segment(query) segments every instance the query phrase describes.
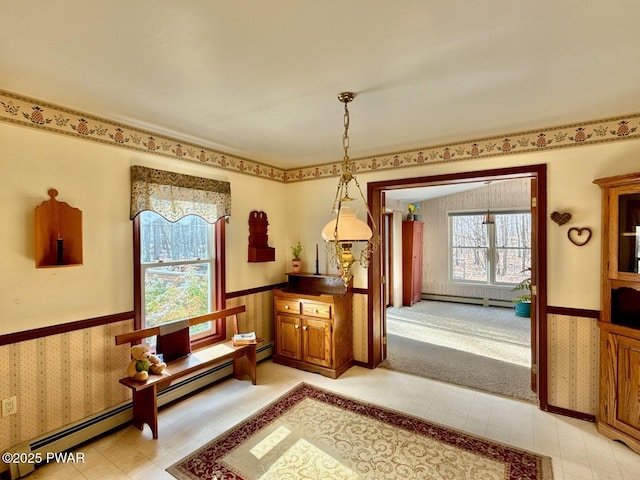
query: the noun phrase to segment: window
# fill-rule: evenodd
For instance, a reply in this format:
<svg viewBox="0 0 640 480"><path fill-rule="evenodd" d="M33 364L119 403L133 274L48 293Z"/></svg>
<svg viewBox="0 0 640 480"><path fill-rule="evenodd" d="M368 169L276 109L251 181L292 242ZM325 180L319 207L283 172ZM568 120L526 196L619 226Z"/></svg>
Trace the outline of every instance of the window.
<svg viewBox="0 0 640 480"><path fill-rule="evenodd" d="M225 219L230 215L231 201L230 183L138 166L131 166L131 208L130 217L133 221L134 241L134 304L136 328L148 328L183 319L191 318L224 308L225 276ZM226 323L223 318L214 322L198 324L191 329L191 344L196 347L223 340L226 335ZM156 341L154 337L149 339L150 343Z"/></svg>
<svg viewBox="0 0 640 480"><path fill-rule="evenodd" d="M530 275L525 270L531 267L531 212L518 211L494 213L495 223L484 224L484 213L449 213L450 245L450 277L452 281L493 285L514 285Z"/></svg>
<svg viewBox="0 0 640 480"><path fill-rule="evenodd" d="M215 302L213 226L198 216L190 215L172 223L153 212L145 211L140 214L140 264L142 308L142 321L145 327L156 326L173 321L202 315L213 311ZM215 326L208 322L190 328L192 340L215 333Z"/></svg>

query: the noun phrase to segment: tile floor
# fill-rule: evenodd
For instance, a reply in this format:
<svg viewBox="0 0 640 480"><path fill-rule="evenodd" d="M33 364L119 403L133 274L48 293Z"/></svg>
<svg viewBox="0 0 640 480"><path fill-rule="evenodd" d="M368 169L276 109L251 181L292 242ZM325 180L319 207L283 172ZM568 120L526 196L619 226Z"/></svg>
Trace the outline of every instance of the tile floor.
<svg viewBox="0 0 640 480"><path fill-rule="evenodd" d="M159 440L153 440L147 426L142 432L129 425L76 449L86 457L84 464L50 464L38 468L28 479L62 479L68 480L89 479L174 479L165 469L281 395L302 381L370 402L406 412L442 424L504 443L552 456L555 480L597 479L640 480L640 456L623 445L600 436L592 423L542 412L533 405L380 368L375 370L353 367L336 380L264 361L258 365L258 385L254 386L248 381L224 380L161 411L159 417Z"/></svg>

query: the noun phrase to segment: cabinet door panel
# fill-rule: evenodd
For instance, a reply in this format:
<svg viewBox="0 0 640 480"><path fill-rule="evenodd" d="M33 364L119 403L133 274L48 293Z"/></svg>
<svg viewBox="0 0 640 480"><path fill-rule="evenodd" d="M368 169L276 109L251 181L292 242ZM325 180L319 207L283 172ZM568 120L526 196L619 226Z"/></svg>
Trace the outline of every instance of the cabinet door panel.
<svg viewBox="0 0 640 480"><path fill-rule="evenodd" d="M618 398L616 420L635 429L640 429L640 341L634 339L623 337L619 337L618 352L617 390ZM624 428L623 424L618 427Z"/></svg>
<svg viewBox="0 0 640 480"><path fill-rule="evenodd" d="M304 319L302 336L303 342L303 360L307 362L322 366L331 367L331 322L319 320L308 319Z"/></svg>
<svg viewBox="0 0 640 480"><path fill-rule="evenodd" d="M300 325L299 318L285 315L277 315L276 320L276 354L286 357L297 359L301 358Z"/></svg>

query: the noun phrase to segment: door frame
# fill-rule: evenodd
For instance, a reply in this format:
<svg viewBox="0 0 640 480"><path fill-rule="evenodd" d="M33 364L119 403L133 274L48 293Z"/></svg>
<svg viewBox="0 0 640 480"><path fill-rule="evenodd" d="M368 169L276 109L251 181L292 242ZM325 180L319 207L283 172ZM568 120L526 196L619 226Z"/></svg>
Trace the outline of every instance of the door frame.
<svg viewBox="0 0 640 480"><path fill-rule="evenodd" d="M532 283L536 288L536 295L532 295L532 335L536 339L532 361L532 374L536 374L533 381L541 410L548 410L547 368L547 268L547 203L546 199L547 187L547 166L543 164L522 166L389 180L367 183L367 200L373 219L377 225L383 225L384 205L384 191L418 187L524 178L534 178L531 195L536 200L532 221ZM368 273L368 303L367 307L368 351L367 367L376 368L385 358L386 312L383 275L383 255L384 245L372 255Z"/></svg>

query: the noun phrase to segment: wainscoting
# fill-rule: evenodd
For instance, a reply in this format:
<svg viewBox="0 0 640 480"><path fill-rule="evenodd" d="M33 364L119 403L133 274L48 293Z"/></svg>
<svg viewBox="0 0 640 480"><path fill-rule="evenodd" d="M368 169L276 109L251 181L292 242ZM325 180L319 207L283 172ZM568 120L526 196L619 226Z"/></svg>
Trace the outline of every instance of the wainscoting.
<svg viewBox="0 0 640 480"><path fill-rule="evenodd" d="M583 310L564 309L556 307L548 307L547 323L548 327L548 402L550 406L557 407L561 410L583 413L586 418L596 416L598 397L599 335L597 324L598 312Z"/></svg>
<svg viewBox="0 0 640 480"><path fill-rule="evenodd" d="M354 361L364 364L368 363L368 326L367 319L368 299L368 295L354 292L353 299L353 310L352 314L353 318L353 347Z"/></svg>
<svg viewBox="0 0 640 480"><path fill-rule="evenodd" d="M18 414L0 418L0 451L36 451L41 448L50 451L63 451L131 420L131 393L117 381L124 376L130 357L128 345L115 346L114 336L133 330L133 319L122 320L123 313L54 327L42 332L34 331L5 336L14 343L0 342L0 365L4 366L0 380L0 399L15 395L18 399ZM226 306L247 305L247 313L240 317L241 330L253 331L267 340L258 350L258 361L271 356L273 304L271 288L245 294L230 295ZM232 368L230 362L204 372L164 391L159 397L159 405L165 404L231 374ZM227 324L228 338L232 335L232 324ZM0 475L6 468L6 464L0 464Z"/></svg>
<svg viewBox="0 0 640 480"><path fill-rule="evenodd" d="M127 346L115 347L114 336L134 329L131 319L0 346L0 364L4 367L0 382L0 398L16 395L18 399L18 414L0 419L0 450L4 451L12 446L38 438L127 401L131 394L117 382L126 370L130 356Z"/></svg>
<svg viewBox="0 0 640 480"><path fill-rule="evenodd" d="M131 417L129 391L119 384L129 361L129 349L125 346L115 347L114 336L133 330L133 320L119 314L113 316L118 320L96 325L94 319L82 323L89 326L69 331L57 326L44 336L10 335L12 343L0 342L0 364L4 367L0 382L0 398L18 396L18 414L0 419L0 452L18 447L32 449L44 448L60 451L128 421ZM586 417L595 415L597 402L598 346L597 312L548 307L549 404L556 410L583 413ZM267 340L259 353L259 360L271 356L271 342L273 338L273 298L270 287L262 290L228 295L227 306L247 305L247 313L240 319L241 329L255 332ZM356 362L366 363L368 353L367 294L356 293L353 304L354 330L354 355ZM228 366L224 366L163 393L160 404L166 403L229 374Z"/></svg>

